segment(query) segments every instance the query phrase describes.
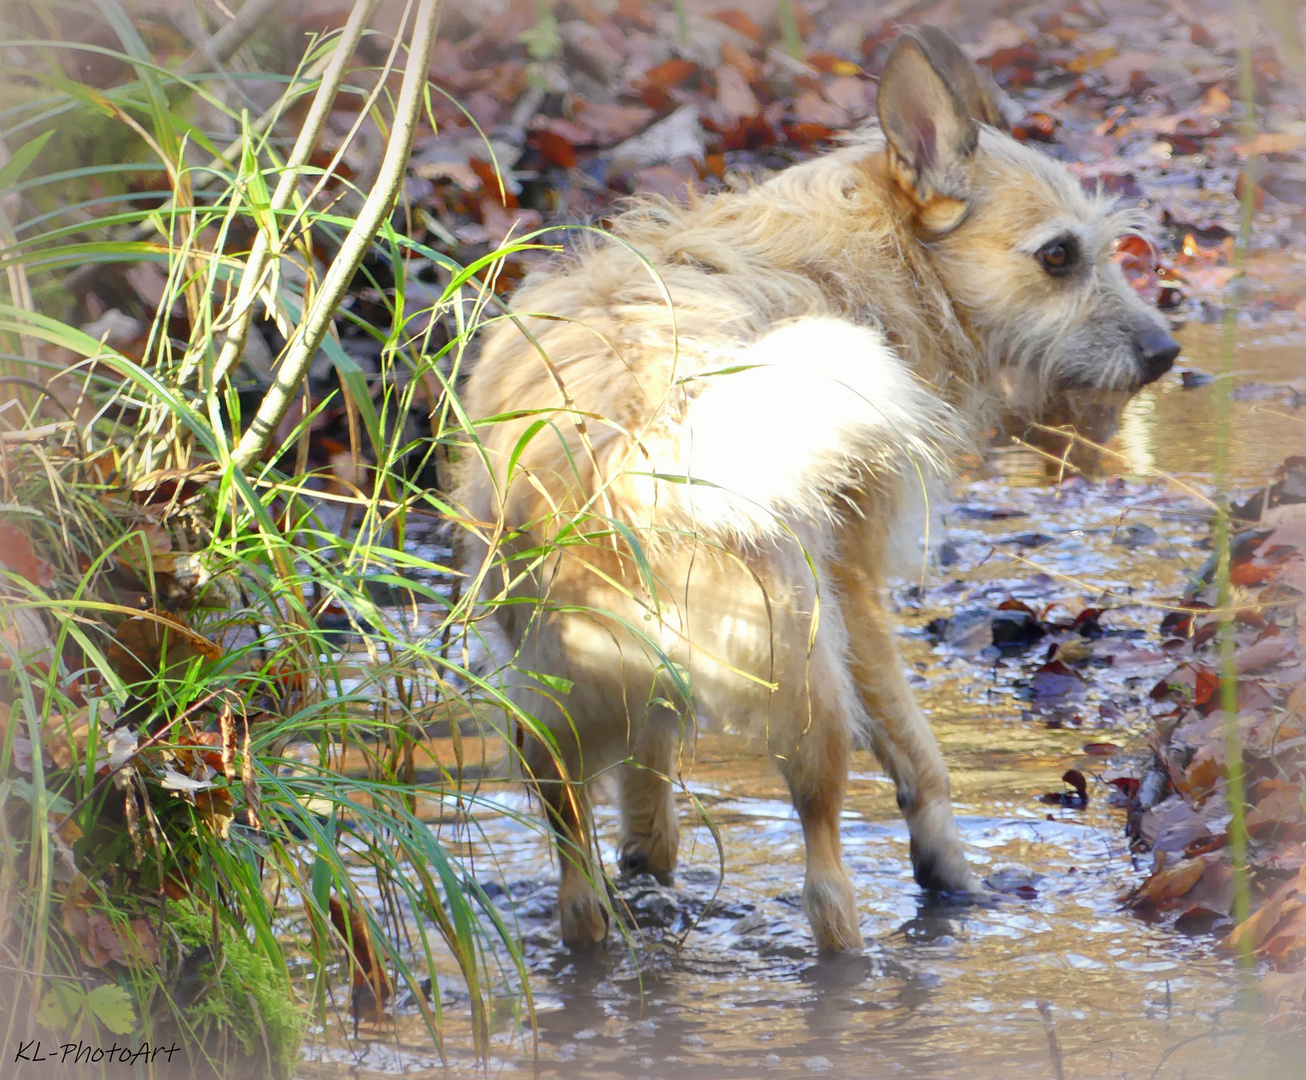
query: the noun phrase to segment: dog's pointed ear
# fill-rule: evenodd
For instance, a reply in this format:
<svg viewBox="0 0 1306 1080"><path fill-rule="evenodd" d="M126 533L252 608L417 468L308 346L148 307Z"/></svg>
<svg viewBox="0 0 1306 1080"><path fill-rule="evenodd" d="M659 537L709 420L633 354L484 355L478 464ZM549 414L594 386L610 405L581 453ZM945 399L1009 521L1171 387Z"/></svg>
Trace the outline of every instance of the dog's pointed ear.
<svg viewBox="0 0 1306 1080"><path fill-rule="evenodd" d="M970 158L978 142L979 128L972 108L988 106L978 71L952 39L934 27L929 34L900 34L891 52L879 86L877 111L888 145L891 176L915 206L917 220L926 232L938 235L957 227L966 215L970 193Z"/></svg>
<svg viewBox="0 0 1306 1080"><path fill-rule="evenodd" d="M934 26L923 26L917 32L931 65L948 79L960 98L965 111L976 121L1009 132L1012 114L1018 119L1023 112L997 84L989 70L976 64L944 30Z"/></svg>

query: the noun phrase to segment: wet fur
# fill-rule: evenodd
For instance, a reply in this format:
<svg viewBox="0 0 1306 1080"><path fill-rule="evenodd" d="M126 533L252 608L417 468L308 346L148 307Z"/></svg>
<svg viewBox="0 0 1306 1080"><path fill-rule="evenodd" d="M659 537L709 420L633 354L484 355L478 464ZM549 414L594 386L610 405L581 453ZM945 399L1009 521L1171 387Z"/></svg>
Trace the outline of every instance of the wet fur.
<svg viewBox="0 0 1306 1080"><path fill-rule="evenodd" d="M598 941L607 933L588 804L589 780L615 770L623 818L619 849L623 869L671 874L679 837L672 781L697 716L760 732L786 779L807 840L806 910L822 951L851 951L862 944L853 890L841 861L838 825L853 744L867 741L896 783L918 882L959 891L976 887L952 815L946 766L897 661L885 590L903 528L918 552L920 509L946 481L949 459L978 440L1005 381L1031 410L1050 407L1070 386L1128 393L1143 381L1134 339L1149 319L1109 256L1112 240L1134 225L1050 160L980 121L995 116L970 105L981 86L954 46L935 31L898 49L880 90L885 131L746 189L678 205L646 200L615 219L612 239L591 237L516 292L513 313L490 330L462 398L477 439L463 450L457 498L466 517L464 565L514 661L499 673L508 698L547 728L557 746L524 736L521 750L564 853L559 897L563 935L573 945ZM1071 284L1050 278L1034 256L1044 242L1069 231L1083 250L1083 273Z"/></svg>

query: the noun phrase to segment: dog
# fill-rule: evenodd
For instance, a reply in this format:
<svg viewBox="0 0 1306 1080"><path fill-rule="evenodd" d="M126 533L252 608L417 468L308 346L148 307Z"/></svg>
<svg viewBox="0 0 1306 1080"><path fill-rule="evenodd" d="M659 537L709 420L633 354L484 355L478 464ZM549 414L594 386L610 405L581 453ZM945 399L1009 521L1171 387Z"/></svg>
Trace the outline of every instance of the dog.
<svg viewBox="0 0 1306 1080"><path fill-rule="evenodd" d="M806 842L805 910L821 953L857 951L863 944L853 887L842 863L839 824L853 745L867 741L896 785L916 881L927 890L980 891L953 818L946 763L902 672L887 608L886 583L904 559L918 558L929 502L946 480L950 458L975 445L1008 386L1039 410L1073 392L1130 393L1167 372L1179 350L1161 317L1138 299L1111 258L1113 241L1137 225L1052 160L1003 132L991 81L942 30L927 28L898 37L878 88L879 131L747 189L703 197L686 206L646 199L520 286L505 317L489 330L460 397L471 435L460 451L454 500L463 515L463 571L511 659L499 673L528 781L540 795L561 856L558 901L562 939L575 947L601 942L609 929L588 793L595 778L615 772L622 822L617 850L620 870L668 877L676 865L679 827L673 789L684 745L701 716L761 731L791 794Z"/></svg>

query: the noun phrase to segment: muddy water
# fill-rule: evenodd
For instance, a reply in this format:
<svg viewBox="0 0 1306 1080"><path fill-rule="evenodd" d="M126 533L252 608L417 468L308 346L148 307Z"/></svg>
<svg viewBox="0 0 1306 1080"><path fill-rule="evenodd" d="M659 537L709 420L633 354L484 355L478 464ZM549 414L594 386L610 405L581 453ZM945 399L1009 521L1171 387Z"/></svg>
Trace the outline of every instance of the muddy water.
<svg viewBox="0 0 1306 1080"><path fill-rule="evenodd" d="M775 771L737 742L706 732L684 770L684 783L708 811L722 841L724 879L712 834L685 811L681 864L673 887L641 878L618 887L634 924L628 944L613 934L605 954L578 958L560 947L552 908L554 871L541 833L512 816L527 804L511 787L489 789L508 813L479 812L473 829L436 825L450 844L477 855L478 877L519 928L535 998L534 1021L518 1027L503 996L488 1075L530 1075L534 1035L540 1075L565 1078L1054 1077L1059 1066L1067 1077L1222 1077L1302 1075L1259 1039L1247 1040L1238 973L1209 937L1190 937L1122 911L1119 898L1148 868L1130 854L1102 775L1145 750L1150 688L1169 665L1156 650L1157 599L1173 597L1203 560L1204 515L1199 501L1150 474L1158 468L1206 491L1213 466L1214 385L1185 390L1176 378L1150 390L1131 405L1116 446L1126 458L1122 482L1049 488L1033 455L1006 450L961 492L949 518L947 562L926 583L898 590L904 658L951 767L958 820L978 868L1007 892L994 906L960 906L926 900L910 880L907 843L890 785L868 754L858 754L844 824L847 862L859 892L865 956L818 963L799 901L804 859L799 826ZM1257 483L1293 448L1306 448L1305 413L1292 393L1306 390L1302 339L1265 333L1239 353L1228 468L1240 487ZM1025 684L1045 650L1002 656L966 630L966 617L1014 596L1037 608L1055 600L1110 607L1083 692L1053 701L1032 700ZM302 1076L484 1076L471 1057L452 968L433 973L447 992L445 1066L411 1005L400 1004L394 1029L332 1021L303 1064ZM1039 801L1070 767L1090 774L1089 805L1075 810ZM1190 367L1219 370L1220 332L1196 327L1184 336ZM1107 742L1121 748L1114 759L1084 754L1085 744ZM613 812L599 808L600 834L615 837Z"/></svg>

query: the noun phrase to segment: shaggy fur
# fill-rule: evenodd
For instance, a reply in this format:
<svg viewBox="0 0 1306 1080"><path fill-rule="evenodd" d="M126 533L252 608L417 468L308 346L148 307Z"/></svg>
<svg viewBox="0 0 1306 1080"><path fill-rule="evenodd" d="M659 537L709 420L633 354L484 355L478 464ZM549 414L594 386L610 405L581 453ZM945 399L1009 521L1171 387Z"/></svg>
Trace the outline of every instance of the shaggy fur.
<svg viewBox="0 0 1306 1080"><path fill-rule="evenodd" d="M822 951L856 950L862 942L851 884L841 862L838 824L853 741L866 739L896 783L918 882L933 889L975 888L952 815L945 763L900 670L884 599L895 533L910 532L957 451L974 443L1004 377L1040 409L1074 387L1131 392L1174 359L1163 323L1137 300L1109 256L1114 239L1133 225L1053 162L995 129L984 78L941 32L902 37L880 84L881 135L788 170L760 186L679 206L647 201L619 216L611 230L527 281L513 299L514 315L489 332L462 399L477 436L463 451L457 496L467 516L466 571L514 656L500 674L511 701L547 728L548 739L523 736L519 744L564 852L559 898L563 939L578 945L603 939L608 921L595 881L587 782L615 769L623 816L621 867L667 876L675 865L678 829L672 786L683 736L701 716L762 732L790 788L807 841L805 908Z"/></svg>

